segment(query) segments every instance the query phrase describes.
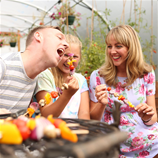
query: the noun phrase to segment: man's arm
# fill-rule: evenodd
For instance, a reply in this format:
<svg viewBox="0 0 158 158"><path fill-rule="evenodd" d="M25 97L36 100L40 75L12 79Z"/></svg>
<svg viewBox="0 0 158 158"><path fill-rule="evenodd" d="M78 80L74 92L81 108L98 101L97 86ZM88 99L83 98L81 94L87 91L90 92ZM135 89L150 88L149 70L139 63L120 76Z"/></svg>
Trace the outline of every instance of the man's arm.
<svg viewBox="0 0 158 158"><path fill-rule="evenodd" d="M0 84L1 82L2 81L5 74L6 68L6 66L2 58L0 56Z"/></svg>

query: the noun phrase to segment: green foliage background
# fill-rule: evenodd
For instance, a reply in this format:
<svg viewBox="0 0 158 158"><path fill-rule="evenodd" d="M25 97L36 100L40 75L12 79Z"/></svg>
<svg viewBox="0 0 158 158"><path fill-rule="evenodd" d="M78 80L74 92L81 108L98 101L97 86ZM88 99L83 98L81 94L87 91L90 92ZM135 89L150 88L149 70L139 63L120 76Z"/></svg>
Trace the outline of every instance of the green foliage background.
<svg viewBox="0 0 158 158"><path fill-rule="evenodd" d="M93 71L97 69L104 63L105 59L105 50L106 46L105 41L106 36L109 30L107 24L103 21L102 21L98 18L97 13L95 13L94 18L95 24L97 20L98 22L97 29L96 26L92 33L93 35L93 40L91 40L88 38L82 41L83 46L82 53L82 57L78 67L76 71L82 73L80 74L85 75L85 72L88 71L88 74L85 76L90 76L90 75ZM145 18L146 11L144 10L140 10L140 9L137 5L133 11L139 18L137 20L129 18L125 23L126 24L131 26L136 30L138 34L142 31L145 33L149 33L150 35L151 30L151 26L148 26L148 25ZM140 36L140 40L142 47L142 49L144 56L145 61L149 63L155 68L158 66L156 65L155 65L152 58L152 54L155 49L156 52L156 48L152 48L152 44L154 47L155 43L156 36L150 36L150 39L146 40L141 39L141 37ZM109 20L111 27L118 25L123 23L117 19L113 21L111 21ZM106 8L104 12L103 13L106 18L111 15L110 14L111 10ZM91 19L91 17L88 18ZM153 41L151 40L152 38L153 40Z"/></svg>

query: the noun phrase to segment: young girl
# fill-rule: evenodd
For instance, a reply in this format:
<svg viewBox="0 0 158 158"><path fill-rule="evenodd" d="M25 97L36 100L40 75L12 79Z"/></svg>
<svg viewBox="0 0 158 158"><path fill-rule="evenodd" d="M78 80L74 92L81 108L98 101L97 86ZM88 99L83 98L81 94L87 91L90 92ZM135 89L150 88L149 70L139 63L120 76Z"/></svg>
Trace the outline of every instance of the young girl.
<svg viewBox="0 0 158 158"><path fill-rule="evenodd" d="M70 69L68 63L70 55L71 54L73 54L73 60L77 61L73 63L74 68L76 68L81 57L81 52L82 44L78 38L72 35L68 34L69 35L65 35L66 39L66 40L69 44L69 47L64 55L64 56L59 63L57 67L48 69L40 74L39 78L38 79L36 90L35 89L36 98L38 102L42 99L43 99L47 92L51 93L53 91L57 91L63 94L61 94L59 98L58 96L56 101L44 106L45 107L40 107L41 114L44 116L48 116L49 114L53 114L54 117L69 118L71 118L90 119L89 108L89 96L87 82L85 78L85 77L78 73L74 73L71 77L70 74ZM67 83L68 85L68 89L62 91L61 89L63 83Z"/></svg>
<svg viewBox="0 0 158 158"><path fill-rule="evenodd" d="M140 43L137 34L134 29L130 26L126 25L120 25L115 27L110 31L106 37L106 59L105 63L99 70L95 70L91 75L90 80L90 112L91 118L103 121L109 124L113 123L112 111L114 106L114 100L120 101L117 98L122 97L120 109L121 113L120 124L120 130L128 132L129 136L125 142L121 144L121 151L120 158L137 158L135 157L143 158L154 158L152 157L158 158L158 129L157 116L155 104L155 75L153 70L151 66L144 62L143 55Z"/></svg>

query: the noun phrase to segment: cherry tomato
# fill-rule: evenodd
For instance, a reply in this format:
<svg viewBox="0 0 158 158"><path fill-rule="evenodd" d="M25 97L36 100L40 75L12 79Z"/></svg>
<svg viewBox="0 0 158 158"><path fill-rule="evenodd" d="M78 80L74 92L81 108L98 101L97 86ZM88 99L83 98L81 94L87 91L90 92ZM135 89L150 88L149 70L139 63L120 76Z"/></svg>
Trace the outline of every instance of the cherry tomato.
<svg viewBox="0 0 158 158"><path fill-rule="evenodd" d="M111 89L111 87L108 87L107 90L110 91Z"/></svg>
<svg viewBox="0 0 158 158"><path fill-rule="evenodd" d="M125 98L123 95L121 98L122 102Z"/></svg>
<svg viewBox="0 0 158 158"><path fill-rule="evenodd" d="M58 96L58 92L54 91L52 91L51 94L52 98L57 98Z"/></svg>
<svg viewBox="0 0 158 158"><path fill-rule="evenodd" d="M74 70L74 66L72 65L69 66L70 70Z"/></svg>

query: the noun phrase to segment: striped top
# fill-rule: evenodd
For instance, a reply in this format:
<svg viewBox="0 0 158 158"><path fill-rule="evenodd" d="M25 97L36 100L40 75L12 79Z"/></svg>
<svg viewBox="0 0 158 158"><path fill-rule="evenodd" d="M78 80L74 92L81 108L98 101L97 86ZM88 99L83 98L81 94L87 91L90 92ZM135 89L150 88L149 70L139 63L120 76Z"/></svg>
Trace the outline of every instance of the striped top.
<svg viewBox="0 0 158 158"><path fill-rule="evenodd" d="M4 58L5 59L0 58L0 108L5 108L11 111L11 112L15 112L18 110L24 109L28 107L29 104L32 97L36 82L37 77L34 79L30 79L25 72L20 52L16 53L12 53L8 56Z"/></svg>

